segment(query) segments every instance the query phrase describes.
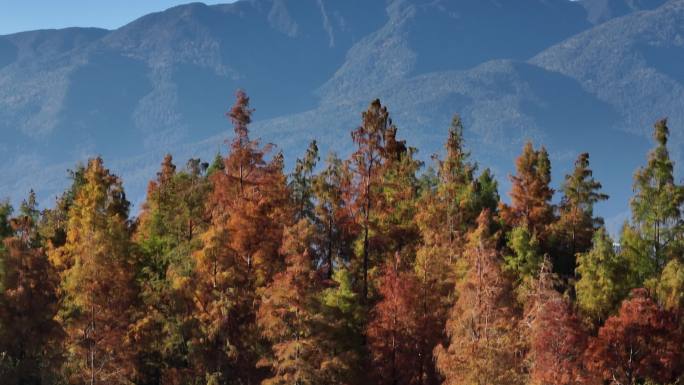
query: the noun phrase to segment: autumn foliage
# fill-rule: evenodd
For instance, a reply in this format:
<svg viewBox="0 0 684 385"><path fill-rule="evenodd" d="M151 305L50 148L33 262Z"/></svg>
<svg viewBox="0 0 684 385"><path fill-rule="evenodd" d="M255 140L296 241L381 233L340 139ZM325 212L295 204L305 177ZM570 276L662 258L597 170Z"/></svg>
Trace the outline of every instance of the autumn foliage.
<svg viewBox="0 0 684 385"><path fill-rule="evenodd" d="M682 212L684 189L676 180L675 163L669 158L667 120L655 123L655 147L635 176L631 218L618 234L610 234L594 208L607 198L593 174L587 152L580 156L557 188L551 179L551 157L545 148L526 143L517 161L507 202L500 199L496 177L469 157L464 122L457 114L445 134L445 149L428 163L402 136L387 107L377 100L371 102L351 136L352 153L345 158L333 153L321 158L319 143L312 141L292 168L275 145L262 143L250 130L255 111L247 94L240 90L226 115L233 128L226 146L210 163L195 158L183 163L166 154L138 212L132 211L121 180L98 157L70 171L71 184L51 207L40 210L33 191L16 211L7 201L0 205L0 384L17 385L162 385L385 385L672 385L684 382L684 230Z"/></svg>

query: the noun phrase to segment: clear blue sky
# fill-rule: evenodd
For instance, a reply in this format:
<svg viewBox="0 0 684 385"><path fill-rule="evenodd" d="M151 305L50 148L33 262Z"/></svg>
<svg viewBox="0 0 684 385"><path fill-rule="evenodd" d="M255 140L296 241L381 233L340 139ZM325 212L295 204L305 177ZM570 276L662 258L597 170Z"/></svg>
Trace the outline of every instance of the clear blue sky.
<svg viewBox="0 0 684 385"><path fill-rule="evenodd" d="M29 30L77 26L82 27L96 27L114 29L150 12L160 11L176 5L192 2L191 0L38 0L0 0L0 35ZM236 0L224 0L220 1L202 1L208 4L227 3L232 3Z"/></svg>

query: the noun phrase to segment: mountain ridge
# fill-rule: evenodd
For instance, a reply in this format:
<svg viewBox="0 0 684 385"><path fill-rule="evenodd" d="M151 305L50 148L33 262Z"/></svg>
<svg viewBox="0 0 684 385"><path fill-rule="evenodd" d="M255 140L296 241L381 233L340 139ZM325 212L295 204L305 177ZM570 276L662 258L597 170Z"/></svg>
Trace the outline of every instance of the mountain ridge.
<svg viewBox="0 0 684 385"><path fill-rule="evenodd" d="M371 99L379 97L388 104L403 137L420 149L423 160L440 150L451 115L461 113L466 124L466 136L477 161L496 170L504 196L513 159L526 139L549 146L554 154L554 180L557 185L580 148L577 136L595 135L601 142L590 146L599 178L605 175L605 186L616 199L602 208L607 216L625 215L631 172L644 158L618 156L622 166L603 165L606 141L618 141L628 153L646 153L648 130L659 114L652 114L648 80L671 77L661 100L678 97L683 82L675 65L666 68L669 57L683 53L677 39L684 24L683 0L658 1L530 0L516 3L467 0L396 0L384 2L316 0L246 0L224 5L186 4L142 17L116 30L85 29L45 30L0 36L0 129L13 139L1 144L0 195L19 201L37 179L47 187L37 192L45 206L68 183L63 170L98 153L123 177L133 202L141 202L147 180L152 178L165 151L173 153L181 165L187 157L212 158L231 131L223 115L235 88L246 88L256 109L253 135L281 144L290 165L311 139L318 139L323 149L348 154L352 140L340 141L360 121L360 113ZM636 55L644 58L627 65L624 79L610 78L608 63L620 63ZM684 142L681 115L671 111L675 152ZM658 32L650 23L658 17L665 20L669 32ZM634 30L636 24L652 41L642 44ZM641 87L631 101L624 96L633 85ZM677 102L669 102L662 109L679 109ZM604 79L598 85L592 82L591 73ZM629 115L640 106L644 107L640 116ZM540 20L555 20L544 29ZM605 63L592 72L591 63ZM643 79L633 74L651 73ZM591 58L581 63L575 58Z"/></svg>

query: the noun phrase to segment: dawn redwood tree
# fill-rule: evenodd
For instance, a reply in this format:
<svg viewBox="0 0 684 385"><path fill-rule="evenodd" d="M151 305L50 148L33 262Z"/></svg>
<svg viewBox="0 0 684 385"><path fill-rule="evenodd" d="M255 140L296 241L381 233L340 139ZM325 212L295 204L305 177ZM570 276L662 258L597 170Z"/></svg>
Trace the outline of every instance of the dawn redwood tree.
<svg viewBox="0 0 684 385"><path fill-rule="evenodd" d="M311 248L315 227L305 219L301 219L297 224L286 229L282 249L286 259L286 269L276 274L271 282L262 291L261 300L257 314L257 323L263 336L271 343L271 353L267 354L259 361L258 365L270 369L271 375L261 383L267 385L287 384L308 385L320 384L325 376L325 368L321 366L325 359L320 326L322 314L317 309L316 291L320 286L319 277L312 267L313 261L311 256L314 252Z"/></svg>
<svg viewBox="0 0 684 385"><path fill-rule="evenodd" d="M510 193L511 205L501 204L501 216L509 227L523 226L540 241L542 248L546 250L550 226L554 221L553 206L551 202L554 192L550 186L551 176L551 166L548 154L545 148L535 150L530 141L524 147L523 152L516 161L516 174L510 177L512 184Z"/></svg>
<svg viewBox="0 0 684 385"><path fill-rule="evenodd" d="M571 303L553 288L553 281L550 275L551 266L547 259L542 269L528 315L530 320L529 353L531 363L530 372L530 383L534 385L587 385L595 383L583 366L583 353L587 346L588 334L584 329L580 320L573 311Z"/></svg>
<svg viewBox="0 0 684 385"><path fill-rule="evenodd" d="M435 350L437 368L444 378L444 385L476 384L480 385L513 384L524 384L524 376L522 372L522 355L518 345L519 339L518 322L520 318L511 295L511 285L500 270L500 256L496 246L496 235L491 233L490 213L485 210L478 219L478 228L470 235L465 256L468 261L468 270L457 286L458 298L453 307L445 328L449 339L448 345L438 345Z"/></svg>
<svg viewBox="0 0 684 385"><path fill-rule="evenodd" d="M58 317L66 333L65 346L67 353L64 371L66 378L73 383L86 384L128 384L134 378L135 372L132 347L128 336L136 295L128 218L128 204L120 179L105 169L101 158L90 159L84 176L85 182L78 190L69 214L66 242L63 246L52 251L50 257L60 271L61 281L61 309Z"/></svg>
<svg viewBox="0 0 684 385"><path fill-rule="evenodd" d="M270 160L265 159L271 146L261 146L258 140L250 140L248 127L252 112L247 95L238 90L236 102L228 114L234 126L235 135L230 146L230 152L224 161L224 169L216 171L210 176L212 191L207 200L208 215L211 219L207 230L202 236L203 248L194 254L195 267L194 276L190 283L194 286L195 319L198 323L197 334L193 339L193 359L196 370L221 383L229 381L256 384L266 374L264 370L255 369L261 350L261 337L256 327L256 313L259 303L258 291L269 284L274 274L282 269L283 261L279 251L282 240L284 227L291 223L290 199L283 170L283 158L279 153Z"/></svg>
<svg viewBox="0 0 684 385"><path fill-rule="evenodd" d="M608 199L608 195L601 193L601 184L593 178L593 173L589 166L589 153L582 153L578 157L572 174L567 175L561 189L563 195L558 207L559 217L554 227L559 243L556 247L555 270L566 277L574 274L576 254L586 252L591 248L593 235L596 229L603 225L603 219L599 217L594 217L594 204Z"/></svg>
<svg viewBox="0 0 684 385"><path fill-rule="evenodd" d="M49 384L55 382L61 360L60 346L63 336L63 332L59 324L54 319L59 308L57 294L59 279L54 268L35 238L38 213L36 206L35 194L31 191L28 200L22 204L19 216L10 220L13 235L4 239L3 247L0 251L0 351L3 355L0 359L0 377L6 385L41 384Z"/></svg>
<svg viewBox="0 0 684 385"><path fill-rule="evenodd" d="M375 381L379 385L410 385L423 383L421 341L421 326L418 283L415 275L408 271L400 271L401 263L398 252L395 261L386 263L379 281L378 290L381 298L375 305L372 312L372 317L367 327L367 333Z"/></svg>
<svg viewBox="0 0 684 385"><path fill-rule="evenodd" d="M488 179L490 175L487 169L479 179L474 176L477 166L469 161L469 153L464 149L463 126L458 114L452 121L445 147L446 155L443 160L437 159L437 181L434 188L426 189L416 204L417 208L415 219L420 231L421 237L414 264L414 271L419 282L420 298L420 323L421 335L420 348L422 375L425 384L433 384L439 381L434 364L433 349L436 345L445 341L446 336L444 332L446 320L455 297L454 288L459 264L464 264L461 257L466 242L467 234L477 226L476 221L479 214L483 209L495 210L499 199L496 189L496 181Z"/></svg>
<svg viewBox="0 0 684 385"><path fill-rule="evenodd" d="M684 354L682 350L683 337L677 314L663 309L652 300L644 289L637 289L632 292L631 297L623 302L618 314L609 318L599 330L597 336L591 339L585 356L586 365L593 374L607 383L626 385L643 384L647 379L659 383L671 383L681 376L684 365Z"/></svg>

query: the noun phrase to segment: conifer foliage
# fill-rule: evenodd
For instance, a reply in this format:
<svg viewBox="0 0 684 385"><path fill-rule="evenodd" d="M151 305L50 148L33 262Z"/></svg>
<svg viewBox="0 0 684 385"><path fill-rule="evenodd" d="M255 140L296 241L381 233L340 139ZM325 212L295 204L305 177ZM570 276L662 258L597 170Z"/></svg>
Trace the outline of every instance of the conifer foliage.
<svg viewBox="0 0 684 385"><path fill-rule="evenodd" d="M85 182L76 195L73 206L70 210L66 244L52 252L51 258L60 272L62 301L59 318L63 324L66 335L66 360L65 375L71 382L93 384L128 384L135 376L135 369L132 344L128 334L136 301L137 288L134 280L128 214L129 204L125 197L121 180L104 167L102 159L96 158L89 162L84 174Z"/></svg>
<svg viewBox="0 0 684 385"><path fill-rule="evenodd" d="M181 164L169 154L163 158L139 212L131 212L121 179L108 170L100 157L70 171L71 184L50 208L38 210L39 199L33 191L15 211L9 202L0 203L0 384L17 385L475 385L672 385L684 382L684 232L682 212L684 190L676 181L677 170L669 155L667 120L655 124L655 147L635 175L631 217L618 237L609 233L594 208L607 198L591 171L589 154L581 153L558 188L558 198L552 185L550 153L527 142L516 162L508 204L501 202L495 176L472 160L465 145L468 134L458 114L447 131L443 153L432 156L433 164L425 170L417 149L402 139L385 105L374 99L351 136L354 152L346 159L331 153L322 158L318 142L312 141L288 173L284 155L251 135L253 109L245 91L239 91L227 114L233 128L226 152L218 154L210 164L195 158Z"/></svg>

